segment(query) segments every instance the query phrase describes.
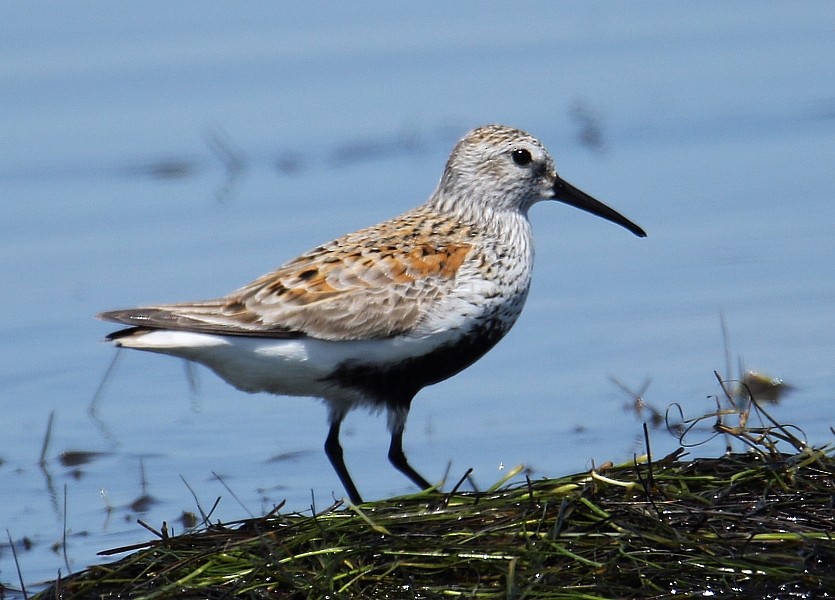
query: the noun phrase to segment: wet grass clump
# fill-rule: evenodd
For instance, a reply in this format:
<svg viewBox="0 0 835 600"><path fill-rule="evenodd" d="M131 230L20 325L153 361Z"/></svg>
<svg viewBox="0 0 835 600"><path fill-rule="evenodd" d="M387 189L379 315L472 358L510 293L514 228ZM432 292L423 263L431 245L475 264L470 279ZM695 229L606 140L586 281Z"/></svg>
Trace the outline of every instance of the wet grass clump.
<svg viewBox="0 0 835 600"><path fill-rule="evenodd" d="M759 451L684 462L678 452L657 461L645 459L555 479L529 480L508 486L505 480L486 492L424 493L357 506L335 505L315 515L276 514L234 523L212 524L199 531L174 537L163 535L116 563L93 567L55 583L38 598L533 598L685 598L736 595L761 598L828 597L835 588L835 463L831 448L803 448L792 454Z"/></svg>
<svg viewBox="0 0 835 600"><path fill-rule="evenodd" d="M732 390L717 376L724 392L714 413L671 424L669 415L682 412L675 404L667 412L666 425L685 444L696 435L725 437L729 451L721 457L685 460L683 448L657 461L651 457L648 428L644 426L647 455L618 466L610 465L560 478L516 481L522 472L521 466L485 492L433 491L354 506L337 503L321 512L280 514L280 506L263 517L228 523L213 523L204 515L202 529L173 537L164 525L151 542L101 553L131 553L117 562L96 566L55 582L36 598L144 598L158 600L178 598L386 598L563 599L741 597L750 598L835 598L835 445L813 448L797 437L799 429L776 422L755 399L748 384ZM729 450L741 444L748 450L742 453Z"/></svg>

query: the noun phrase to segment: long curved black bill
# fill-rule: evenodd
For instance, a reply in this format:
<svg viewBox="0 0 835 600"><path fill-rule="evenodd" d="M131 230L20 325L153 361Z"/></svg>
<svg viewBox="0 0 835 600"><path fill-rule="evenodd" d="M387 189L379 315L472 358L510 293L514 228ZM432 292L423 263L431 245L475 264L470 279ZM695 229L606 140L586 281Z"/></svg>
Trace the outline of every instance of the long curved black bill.
<svg viewBox="0 0 835 600"><path fill-rule="evenodd" d="M553 188L556 200L580 209L622 226L637 236L646 237L645 231L640 227L616 211L562 179L557 177Z"/></svg>

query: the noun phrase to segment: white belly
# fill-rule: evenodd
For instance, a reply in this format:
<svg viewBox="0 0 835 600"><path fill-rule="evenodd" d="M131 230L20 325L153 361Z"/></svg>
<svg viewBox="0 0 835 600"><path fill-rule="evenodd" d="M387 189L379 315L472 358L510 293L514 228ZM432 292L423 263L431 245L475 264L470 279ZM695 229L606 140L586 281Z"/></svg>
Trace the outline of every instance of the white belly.
<svg viewBox="0 0 835 600"><path fill-rule="evenodd" d="M460 332L450 331L421 338L402 336L386 339L359 341L327 341L310 338L279 339L221 335L171 330L152 330L116 340L120 346L181 357L207 366L236 388L249 392L265 392L282 395L311 396L337 401L360 402L364 399L354 390L346 389L327 379L340 366L347 362L384 368L412 357L423 355L444 344L453 343L460 336Z"/></svg>

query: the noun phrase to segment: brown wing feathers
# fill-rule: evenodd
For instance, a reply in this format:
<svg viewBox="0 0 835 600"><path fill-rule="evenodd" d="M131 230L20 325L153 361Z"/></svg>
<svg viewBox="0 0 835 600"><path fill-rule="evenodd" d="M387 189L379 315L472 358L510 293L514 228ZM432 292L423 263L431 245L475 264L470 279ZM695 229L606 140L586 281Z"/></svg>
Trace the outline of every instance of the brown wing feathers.
<svg viewBox="0 0 835 600"><path fill-rule="evenodd" d="M403 332L416 325L426 309L453 284L457 272L473 249L470 243L433 244L431 237L415 235L408 246L383 245L366 249L356 243L362 236L357 232L307 253L225 297L203 302L175 304L106 312L98 316L103 319L145 329L177 329L221 334L284 338L305 335L327 339L354 339L392 336ZM377 228L393 225L402 230L404 223L389 222Z"/></svg>

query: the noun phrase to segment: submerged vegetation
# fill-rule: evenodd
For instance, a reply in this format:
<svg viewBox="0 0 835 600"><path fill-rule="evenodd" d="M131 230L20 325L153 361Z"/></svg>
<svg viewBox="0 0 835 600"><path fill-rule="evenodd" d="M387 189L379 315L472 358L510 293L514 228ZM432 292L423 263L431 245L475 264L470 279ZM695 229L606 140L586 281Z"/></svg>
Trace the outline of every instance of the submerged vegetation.
<svg viewBox="0 0 835 600"><path fill-rule="evenodd" d="M133 552L117 562L93 567L52 584L39 598L502 598L688 598L709 596L815 598L835 596L835 460L832 447L812 448L796 437L792 429L774 422L751 397L742 409L732 407L740 399L728 393L731 408L711 414L713 432L749 450L709 459L683 460L683 449L657 460L648 453L627 463L553 479L509 481L521 473L519 468L485 492L428 492L355 506L334 505L316 514L280 514L280 506L264 517L231 523L212 523L208 516L200 530L171 538L164 527L151 542L106 553ZM703 421L704 417L680 424L682 437ZM739 420L733 428L725 423L731 414Z"/></svg>

